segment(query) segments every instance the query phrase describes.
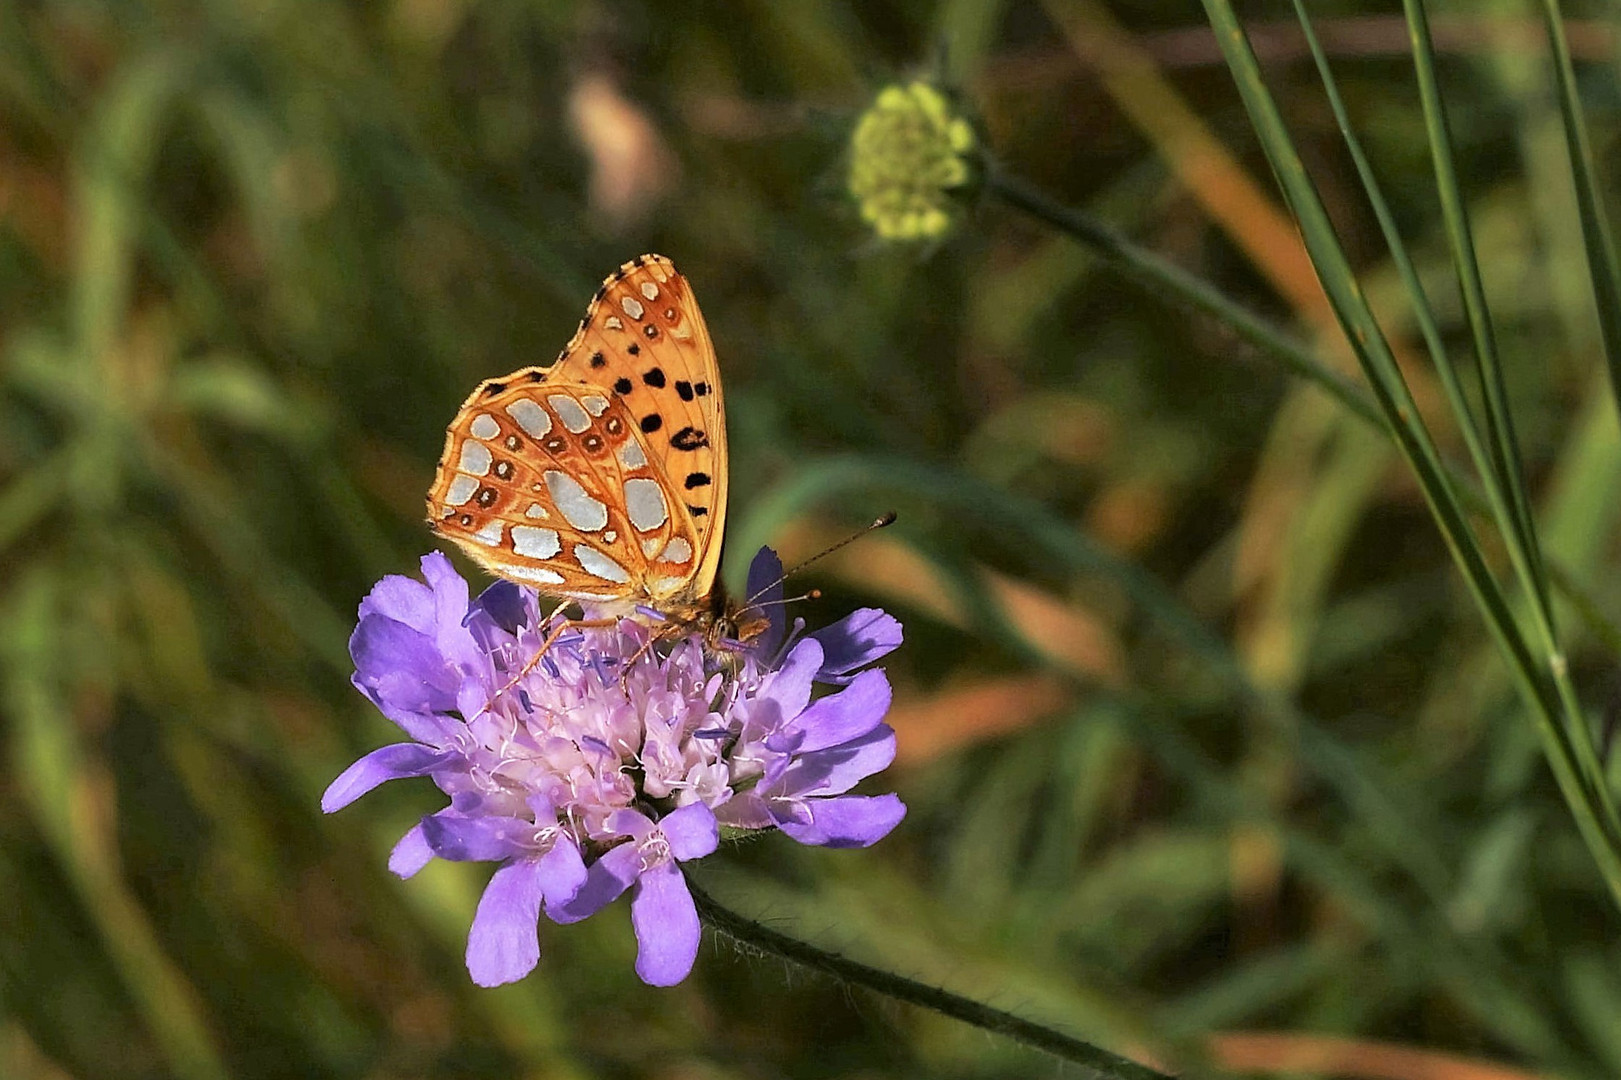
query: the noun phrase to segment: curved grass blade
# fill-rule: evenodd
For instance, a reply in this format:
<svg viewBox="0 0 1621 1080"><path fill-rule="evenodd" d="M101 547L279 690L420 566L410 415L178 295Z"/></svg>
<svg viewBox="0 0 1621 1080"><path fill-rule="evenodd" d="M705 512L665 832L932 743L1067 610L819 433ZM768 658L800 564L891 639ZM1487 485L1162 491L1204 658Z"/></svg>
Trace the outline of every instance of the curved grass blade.
<svg viewBox="0 0 1621 1080"><path fill-rule="evenodd" d="M1558 0L1541 0L1549 44L1552 51L1560 104L1597 315L1609 370L1611 388L1621 409L1621 272L1599 190L1592 149L1586 131L1583 108L1577 92L1571 55Z"/></svg>
<svg viewBox="0 0 1621 1080"><path fill-rule="evenodd" d="M1546 668L1532 652L1499 582L1490 572L1455 487L1424 425L1382 330L1366 302L1315 187L1307 173L1260 72L1259 64L1229 0L1202 0L1249 116L1298 222L1324 288L1366 374L1393 433L1419 481L1435 519L1531 711L1559 787L1615 901L1621 906L1621 824L1609 793L1581 764L1581 751L1571 745L1570 733L1582 722L1580 714L1569 714L1570 701L1554 685L1563 678L1563 658L1556 652L1548 653Z"/></svg>

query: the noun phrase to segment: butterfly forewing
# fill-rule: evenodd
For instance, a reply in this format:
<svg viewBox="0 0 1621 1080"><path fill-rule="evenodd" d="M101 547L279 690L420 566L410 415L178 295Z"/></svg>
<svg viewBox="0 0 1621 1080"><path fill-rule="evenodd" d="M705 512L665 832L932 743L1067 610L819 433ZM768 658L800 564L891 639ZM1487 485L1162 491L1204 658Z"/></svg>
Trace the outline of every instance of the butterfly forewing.
<svg viewBox="0 0 1621 1080"><path fill-rule="evenodd" d="M713 586L724 522L726 478L725 434L717 366L706 328L686 283L663 257L643 255L604 282L573 339L551 368L528 368L479 386L452 422L428 505L430 522L491 572L566 598L639 602L674 611L707 599Z"/></svg>

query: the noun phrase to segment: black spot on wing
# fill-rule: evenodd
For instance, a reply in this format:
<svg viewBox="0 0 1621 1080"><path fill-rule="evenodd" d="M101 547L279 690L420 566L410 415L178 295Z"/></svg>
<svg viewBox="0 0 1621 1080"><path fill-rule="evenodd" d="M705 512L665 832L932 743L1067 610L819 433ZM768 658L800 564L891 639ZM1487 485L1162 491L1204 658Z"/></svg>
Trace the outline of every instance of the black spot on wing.
<svg viewBox="0 0 1621 1080"><path fill-rule="evenodd" d="M647 385L654 388L663 388L666 384L666 376L660 367L655 367L643 373L642 378L643 382Z"/></svg>
<svg viewBox="0 0 1621 1080"><path fill-rule="evenodd" d="M485 384L483 390L485 396L494 396L504 391L507 385L505 382L491 381Z"/></svg>
<svg viewBox="0 0 1621 1080"><path fill-rule="evenodd" d="M617 394L624 395L630 393L634 386L628 377L620 377L615 383L613 388Z"/></svg>
<svg viewBox="0 0 1621 1080"><path fill-rule="evenodd" d="M692 401L694 397L693 385L688 381L684 380L678 380L675 384L675 389L683 401Z"/></svg>
<svg viewBox="0 0 1621 1080"><path fill-rule="evenodd" d="M590 366L593 368L600 368L606 365L606 361L604 354L600 351L594 351L590 359Z"/></svg>
<svg viewBox="0 0 1621 1080"><path fill-rule="evenodd" d="M670 439L671 445L678 450L689 451L695 450L709 445L708 436L703 432L689 426L684 427L673 434Z"/></svg>
<svg viewBox="0 0 1621 1080"><path fill-rule="evenodd" d="M685 477L684 486L689 490L708 485L712 482L709 475L701 472L694 472L689 474Z"/></svg>
<svg viewBox="0 0 1621 1080"><path fill-rule="evenodd" d="M652 433L658 431L662 426L662 416L656 414L649 414L641 418L640 423L641 430L645 433Z"/></svg>

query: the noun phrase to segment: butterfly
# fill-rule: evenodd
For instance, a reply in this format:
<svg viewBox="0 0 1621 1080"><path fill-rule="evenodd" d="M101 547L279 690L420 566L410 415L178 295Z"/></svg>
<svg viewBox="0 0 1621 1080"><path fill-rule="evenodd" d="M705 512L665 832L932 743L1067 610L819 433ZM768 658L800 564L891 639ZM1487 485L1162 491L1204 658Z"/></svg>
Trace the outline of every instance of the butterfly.
<svg viewBox="0 0 1621 1080"><path fill-rule="evenodd" d="M701 629L712 646L728 637L745 640L763 629L762 621L741 619L726 603L717 582L727 503L728 467L724 409L717 359L707 327L689 285L666 257L648 254L624 263L596 292L576 333L549 367L528 367L477 386L451 422L427 503L429 524L491 573L562 600L590 602L617 616L650 609L672 630Z"/></svg>

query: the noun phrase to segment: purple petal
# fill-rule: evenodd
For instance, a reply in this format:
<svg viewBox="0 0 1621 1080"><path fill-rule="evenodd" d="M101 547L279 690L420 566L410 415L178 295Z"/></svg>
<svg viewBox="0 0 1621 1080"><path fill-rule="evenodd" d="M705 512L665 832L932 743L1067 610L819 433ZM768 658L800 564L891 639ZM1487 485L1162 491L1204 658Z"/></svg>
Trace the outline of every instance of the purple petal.
<svg viewBox="0 0 1621 1080"><path fill-rule="evenodd" d="M447 715L397 708L377 692L377 688L366 681L365 677L358 671L351 676L351 683L389 719L417 742L437 746L448 745L453 739L455 730L459 722Z"/></svg>
<svg viewBox="0 0 1621 1080"><path fill-rule="evenodd" d="M472 979L479 986L492 987L519 980L533 970L539 960L538 921L543 892L543 875L536 860L516 860L496 870L480 899L469 934L465 961Z"/></svg>
<svg viewBox="0 0 1621 1080"><path fill-rule="evenodd" d="M398 743L385 746L370 752L347 768L324 792L321 804L324 813L331 813L343 808L379 785L389 780L423 775L457 755L417 743Z"/></svg>
<svg viewBox="0 0 1621 1080"><path fill-rule="evenodd" d="M388 868L399 877L408 879L416 874L432 860L433 853L426 841L420 822L404 834L392 850L388 862Z"/></svg>
<svg viewBox="0 0 1621 1080"><path fill-rule="evenodd" d="M888 834L904 817L906 808L896 795L886 794L877 797L851 796L805 800L798 808L808 812L809 823L797 819L806 816L802 813L782 817L778 822L782 831L802 844L841 848L869 846Z"/></svg>
<svg viewBox="0 0 1621 1080"><path fill-rule="evenodd" d="M809 700L814 677L821 664L822 652L819 643L807 638L798 642L791 650L781 666L764 686L755 703L748 725L762 735L775 731L804 710Z"/></svg>
<svg viewBox="0 0 1621 1080"><path fill-rule="evenodd" d="M902 627L898 620L878 608L862 608L811 635L822 644L825 656L818 680L826 682L845 682L854 671L888 654L902 643Z"/></svg>
<svg viewBox="0 0 1621 1080"><path fill-rule="evenodd" d="M701 939L699 918L682 873L673 863L666 863L642 875L632 896L631 909L632 921L638 944L636 971L645 983L655 986L672 986L683 980L690 972L696 959Z"/></svg>
<svg viewBox="0 0 1621 1080"><path fill-rule="evenodd" d="M547 908L562 906L574 898L586 881L588 874L577 843L572 836L564 834L555 841L550 851L539 860Z"/></svg>
<svg viewBox="0 0 1621 1080"><path fill-rule="evenodd" d="M424 818L421 824L425 838L435 855L451 861L486 861L506 859L532 852L535 824L517 817L488 816L468 817L459 812L448 814L442 812Z"/></svg>
<svg viewBox="0 0 1621 1080"><path fill-rule="evenodd" d="M350 639L350 653L356 668L355 681L392 720L396 711L419 713L445 712L455 708L455 694L461 676L446 660L434 640L403 623L380 615L369 615L360 621Z"/></svg>
<svg viewBox="0 0 1621 1080"><path fill-rule="evenodd" d="M593 915L615 899L635 883L640 872L640 854L637 843L632 842L615 847L597 859L589 868L585 882L570 900L558 905L547 905L547 913L555 922L572 923Z"/></svg>
<svg viewBox="0 0 1621 1080"><path fill-rule="evenodd" d="M624 808L609 814L604 823L607 829L614 833L631 837L638 843L657 829L656 823L650 818L633 809ZM604 751L610 753L604 744Z"/></svg>
<svg viewBox="0 0 1621 1080"><path fill-rule="evenodd" d="M745 596L763 606L749 606L739 614L745 620L763 616L768 622L768 627L750 644L759 656L773 658L781 645L785 631L785 618L783 601L782 564L776 553L769 547L762 547L752 561L748 572Z"/></svg>
<svg viewBox="0 0 1621 1080"><path fill-rule="evenodd" d="M377 582L359 606L357 621L363 621L368 615L377 615L397 621L424 634L431 634L433 629L434 607L433 591L423 583L402 575L388 575Z"/></svg>
<svg viewBox="0 0 1621 1080"><path fill-rule="evenodd" d="M776 823L762 797L754 791L748 791L735 796L716 809L715 813L719 823L730 827L748 829L759 829L773 827Z"/></svg>
<svg viewBox="0 0 1621 1080"><path fill-rule="evenodd" d="M442 552L434 551L423 556L421 561L422 573L435 594L434 639L443 656L469 667L479 664L484 657L472 634L464 624L471 607L467 583L455 570L449 560Z"/></svg>
<svg viewBox="0 0 1621 1080"><path fill-rule="evenodd" d="M780 732L766 740L767 746L780 752L808 753L845 743L861 737L880 724L891 703L891 689L883 670L871 669L857 674L843 690L817 700Z"/></svg>
<svg viewBox="0 0 1621 1080"><path fill-rule="evenodd" d="M528 611L523 591L511 581L500 580L486 588L474 602L468 618L477 610L483 610L502 630L515 635L528 621Z"/></svg>
<svg viewBox="0 0 1621 1080"><path fill-rule="evenodd" d="M672 855L678 860L684 861L703 857L713 852L718 846L718 824L712 811L704 803L692 803L674 811L660 820L659 826L667 841Z"/></svg>
<svg viewBox="0 0 1621 1080"><path fill-rule="evenodd" d="M896 742L893 730L886 725L880 726L858 740L794 759L788 767L769 777L763 794L768 798L841 795L862 780L886 768L895 758Z"/></svg>

